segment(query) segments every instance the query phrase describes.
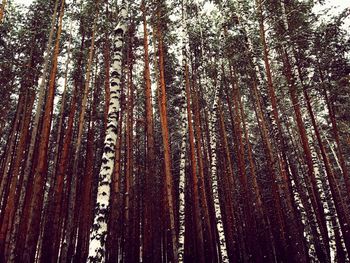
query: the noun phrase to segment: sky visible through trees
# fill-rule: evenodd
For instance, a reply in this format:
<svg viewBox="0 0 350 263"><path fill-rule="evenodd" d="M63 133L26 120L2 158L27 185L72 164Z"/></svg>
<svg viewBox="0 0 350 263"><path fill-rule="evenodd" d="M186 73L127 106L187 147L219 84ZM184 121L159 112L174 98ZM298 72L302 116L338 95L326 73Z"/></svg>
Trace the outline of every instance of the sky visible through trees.
<svg viewBox="0 0 350 263"><path fill-rule="evenodd" d="M350 263L350 7L347 1L299 0L165 0L30 0L1 0L0 8L0 263L15 262L159 262L164 263L201 262L257 262Z"/></svg>

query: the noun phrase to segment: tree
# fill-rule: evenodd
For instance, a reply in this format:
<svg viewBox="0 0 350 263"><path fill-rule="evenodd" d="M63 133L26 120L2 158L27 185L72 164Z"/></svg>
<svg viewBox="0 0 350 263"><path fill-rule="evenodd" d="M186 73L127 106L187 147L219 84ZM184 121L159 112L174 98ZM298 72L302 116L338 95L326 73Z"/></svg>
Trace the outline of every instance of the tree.
<svg viewBox="0 0 350 263"><path fill-rule="evenodd" d="M114 157L117 134L118 114L120 110L120 88L122 69L122 54L123 40L126 29L126 22L127 10L125 5L120 8L120 21L114 30L114 43L113 47L115 50L113 57L113 61L111 73L111 84L110 95L111 93L108 115L108 121L103 153L102 160L102 165L100 170L97 194L97 199L94 218L93 229L90 234L89 253L88 260L92 262L100 262L105 260L105 247L107 231L107 217L109 206L109 204L111 177L114 165Z"/></svg>

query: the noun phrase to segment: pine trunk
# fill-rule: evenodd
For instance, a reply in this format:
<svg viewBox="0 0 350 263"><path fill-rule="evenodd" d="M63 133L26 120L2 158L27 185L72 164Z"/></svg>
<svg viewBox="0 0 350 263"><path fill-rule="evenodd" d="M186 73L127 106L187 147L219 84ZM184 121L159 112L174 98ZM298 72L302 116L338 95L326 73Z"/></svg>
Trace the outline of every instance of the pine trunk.
<svg viewBox="0 0 350 263"><path fill-rule="evenodd" d="M50 133L51 126L54 97L56 77L58 62L58 57L60 49L60 41L65 2L62 0L61 5L56 40L53 57L53 62L47 94L43 118L43 124L40 135L41 137L38 152L38 162L36 165L33 181L33 192L30 204L29 219L27 227L27 233L25 245L24 255L29 256L30 261L34 261L40 230L40 223L43 205L45 184L47 175L47 156Z"/></svg>
<svg viewBox="0 0 350 263"><path fill-rule="evenodd" d="M155 171L154 169L156 157L155 157L153 113L152 98L151 82L149 61L148 40L148 33L145 7L145 1L142 1L143 24L144 36L143 40L144 54L144 60L145 66L144 70L145 92L146 102L145 100L146 107L145 111L146 117L146 133L147 149L146 156L147 160L146 164L144 194L144 213L143 240L142 245L143 251L143 260L146 262L154 262L156 259L153 254L153 237L155 229L154 226L154 220L153 203L155 199L153 184L155 179Z"/></svg>
<svg viewBox="0 0 350 263"><path fill-rule="evenodd" d="M158 21L157 28L157 32L159 64L159 89L160 95L159 99L160 109L160 117L162 134L164 155L165 182L166 202L166 208L169 218L171 245L172 250L171 251L172 255L171 256L174 262L178 262L178 255L176 230L175 221L174 209L173 186L173 180L171 170L171 158L169 132L168 127L167 110L166 87L165 83L164 62L163 39L161 30L160 25L161 14L160 13L160 7L158 7L157 13Z"/></svg>

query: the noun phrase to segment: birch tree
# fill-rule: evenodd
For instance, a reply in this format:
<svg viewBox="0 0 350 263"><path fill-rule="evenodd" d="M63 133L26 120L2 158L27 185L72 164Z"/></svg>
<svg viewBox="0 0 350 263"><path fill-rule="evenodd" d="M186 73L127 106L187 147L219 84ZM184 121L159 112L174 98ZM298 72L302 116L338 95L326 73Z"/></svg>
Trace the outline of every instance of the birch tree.
<svg viewBox="0 0 350 263"><path fill-rule="evenodd" d="M97 192L97 198L93 226L90 235L89 251L88 262L105 262L106 250L105 246L107 233L107 218L109 210L110 192L110 186L114 164L115 152L115 148L117 139L118 121L118 114L120 110L120 97L122 69L122 51L124 39L124 35L127 28L127 8L124 2L119 12L120 20L113 32L113 45L114 53L112 59L111 77L110 96L111 94L108 115L108 121L102 159L102 163L100 171Z"/></svg>

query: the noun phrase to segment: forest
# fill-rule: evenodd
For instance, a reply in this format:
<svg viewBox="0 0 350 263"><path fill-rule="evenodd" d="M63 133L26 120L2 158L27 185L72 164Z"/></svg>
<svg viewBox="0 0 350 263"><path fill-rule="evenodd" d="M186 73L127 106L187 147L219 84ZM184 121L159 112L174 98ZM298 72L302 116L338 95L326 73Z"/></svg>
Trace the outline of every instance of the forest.
<svg viewBox="0 0 350 263"><path fill-rule="evenodd" d="M325 7L326 0L33 0L25 6L13 0L2 0L0 7L0 263L64 263L68 262L149 263L253 263L257 262L294 263L349 263L350 244L350 7L337 12Z"/></svg>

